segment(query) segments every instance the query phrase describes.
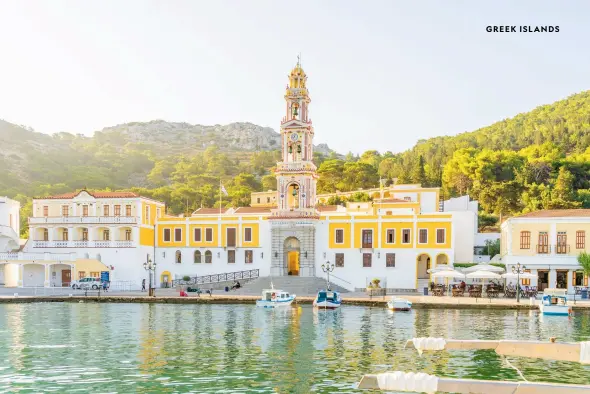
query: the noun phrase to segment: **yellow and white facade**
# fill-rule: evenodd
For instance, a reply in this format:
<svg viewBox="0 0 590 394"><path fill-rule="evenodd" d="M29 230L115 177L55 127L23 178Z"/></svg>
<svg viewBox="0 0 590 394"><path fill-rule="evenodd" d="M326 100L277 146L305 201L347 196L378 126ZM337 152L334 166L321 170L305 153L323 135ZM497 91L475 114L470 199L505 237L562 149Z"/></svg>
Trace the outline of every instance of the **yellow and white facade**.
<svg viewBox="0 0 590 394"><path fill-rule="evenodd" d="M506 264L508 273L518 263L525 267L526 271L533 274L538 278L524 281L524 285L536 286L541 290L545 288L561 288L568 289L568 293L573 293L576 286L588 286L588 278L582 271L576 257L582 252L590 252L587 239L590 234L590 209L566 209L564 210L546 210L533 212L508 219L501 225L501 250L502 262Z"/></svg>

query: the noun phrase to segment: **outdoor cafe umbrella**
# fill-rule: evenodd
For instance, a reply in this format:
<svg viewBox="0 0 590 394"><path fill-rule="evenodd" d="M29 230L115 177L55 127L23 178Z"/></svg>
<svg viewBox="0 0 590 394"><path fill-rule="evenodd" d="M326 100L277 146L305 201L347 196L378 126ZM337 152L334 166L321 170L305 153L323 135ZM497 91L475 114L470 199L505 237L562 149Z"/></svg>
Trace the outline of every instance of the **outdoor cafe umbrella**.
<svg viewBox="0 0 590 394"><path fill-rule="evenodd" d="M432 278L444 278L445 280L446 285L448 288L448 279L451 278L464 278L465 274L461 272L454 270L450 269L452 270L443 270L438 272L432 273Z"/></svg>
<svg viewBox="0 0 590 394"><path fill-rule="evenodd" d="M482 287L483 289L483 284L485 284L485 279L500 279L501 277L500 275L490 271L480 270L481 271L477 271L466 274L466 277L472 279L483 279Z"/></svg>
<svg viewBox="0 0 590 394"><path fill-rule="evenodd" d="M499 272L503 272L505 271L503 268L496 266L488 264L477 264L477 265L470 267L464 269L463 271L467 273L475 272L480 271Z"/></svg>
<svg viewBox="0 0 590 394"><path fill-rule="evenodd" d="M427 273L434 273L444 271L452 271L453 269L453 267L449 265L445 264L439 264L441 265L437 265L433 268L427 270Z"/></svg>
<svg viewBox="0 0 590 394"><path fill-rule="evenodd" d="M519 275L516 273L509 272L501 275L503 279L513 279L518 280L520 277L521 281L523 279L536 279L537 277L536 275L526 272L522 273ZM518 287L521 283L517 283Z"/></svg>

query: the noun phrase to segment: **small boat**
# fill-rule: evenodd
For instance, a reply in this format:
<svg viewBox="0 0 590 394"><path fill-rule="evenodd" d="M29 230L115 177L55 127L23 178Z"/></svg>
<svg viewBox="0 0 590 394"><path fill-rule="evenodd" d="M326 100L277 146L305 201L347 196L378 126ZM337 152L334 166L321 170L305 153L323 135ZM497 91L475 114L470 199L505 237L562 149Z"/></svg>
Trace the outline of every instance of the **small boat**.
<svg viewBox="0 0 590 394"><path fill-rule="evenodd" d="M550 315L569 316L572 311L571 307L567 305L566 289L545 289L543 296L539 304L540 312L544 315Z"/></svg>
<svg viewBox="0 0 590 394"><path fill-rule="evenodd" d="M339 293L335 291L326 290L322 290L318 292L318 293L313 303L314 308L329 309L336 309L340 307L342 302L341 297Z"/></svg>
<svg viewBox="0 0 590 394"><path fill-rule="evenodd" d="M262 291L262 298L256 301L256 306L261 307L268 308L272 308L290 306L297 296L281 290L273 289L266 289Z"/></svg>
<svg viewBox="0 0 590 394"><path fill-rule="evenodd" d="M391 299L387 302L387 306L390 310L399 311L410 311L412 307L412 303L409 301L405 299L397 297L391 297Z"/></svg>

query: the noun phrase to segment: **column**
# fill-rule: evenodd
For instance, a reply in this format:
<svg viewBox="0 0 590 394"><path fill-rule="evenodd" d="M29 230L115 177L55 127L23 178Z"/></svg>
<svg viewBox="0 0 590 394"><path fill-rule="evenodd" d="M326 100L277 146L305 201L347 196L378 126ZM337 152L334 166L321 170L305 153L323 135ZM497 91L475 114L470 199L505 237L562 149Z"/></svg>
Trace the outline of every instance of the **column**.
<svg viewBox="0 0 590 394"><path fill-rule="evenodd" d="M557 280L556 271L555 269L551 269L550 271L549 269L548 286L550 288L556 288Z"/></svg>
<svg viewBox="0 0 590 394"><path fill-rule="evenodd" d="M573 270L568 270L567 275L567 294L574 294L575 290L574 292L573 274Z"/></svg>
<svg viewBox="0 0 590 394"><path fill-rule="evenodd" d="M24 266L23 264L19 264L19 274L18 287L23 287L24 283Z"/></svg>
<svg viewBox="0 0 590 394"><path fill-rule="evenodd" d="M69 227L67 228L68 234L68 246L73 245L73 242L75 238L74 235L74 229L73 227Z"/></svg>
<svg viewBox="0 0 590 394"><path fill-rule="evenodd" d="M557 234L557 227L555 222L550 225L549 236L550 254L554 255L556 254Z"/></svg>
<svg viewBox="0 0 590 394"><path fill-rule="evenodd" d="M50 279L51 280L50 264L45 264L44 266L45 274L44 287L51 287Z"/></svg>
<svg viewBox="0 0 590 394"><path fill-rule="evenodd" d="M111 226L110 228L109 226L110 238L110 244L112 247L116 245L116 241L120 240L119 228L117 227Z"/></svg>

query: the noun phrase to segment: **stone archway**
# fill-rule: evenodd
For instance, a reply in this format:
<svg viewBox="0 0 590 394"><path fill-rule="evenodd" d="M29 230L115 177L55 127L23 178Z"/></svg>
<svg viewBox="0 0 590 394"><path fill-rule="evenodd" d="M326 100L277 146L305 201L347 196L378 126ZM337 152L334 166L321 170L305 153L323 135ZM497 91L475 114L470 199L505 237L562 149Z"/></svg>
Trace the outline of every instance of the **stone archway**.
<svg viewBox="0 0 590 394"><path fill-rule="evenodd" d="M431 259L429 255L425 253L423 253L418 255L416 260L417 268L417 279L429 279L431 275L427 272L431 267Z"/></svg>
<svg viewBox="0 0 590 394"><path fill-rule="evenodd" d="M284 253L284 266L286 267L287 275L299 276L300 270L300 242L298 238L294 237L289 237L285 239L283 247Z"/></svg>

